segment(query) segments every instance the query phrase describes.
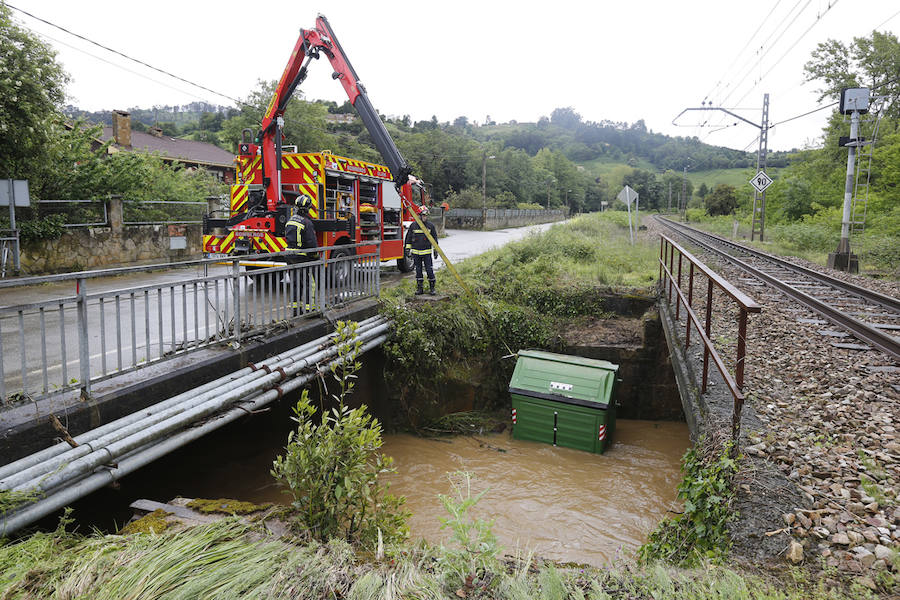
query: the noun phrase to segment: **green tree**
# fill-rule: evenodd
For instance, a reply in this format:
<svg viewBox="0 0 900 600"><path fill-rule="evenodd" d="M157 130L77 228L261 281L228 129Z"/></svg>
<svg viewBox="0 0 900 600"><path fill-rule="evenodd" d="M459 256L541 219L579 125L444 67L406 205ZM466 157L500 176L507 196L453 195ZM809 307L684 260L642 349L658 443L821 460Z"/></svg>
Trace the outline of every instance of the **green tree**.
<svg viewBox="0 0 900 600"><path fill-rule="evenodd" d="M894 119L900 116L900 80L897 76L900 71L900 42L895 34L884 32L872 31L871 36L855 37L849 45L837 40L830 39L819 44L804 68L806 81L820 81L820 100L827 98L838 99L841 88L848 87L865 87L880 86L877 91L878 95L889 98L886 108L886 114Z"/></svg>
<svg viewBox="0 0 900 600"><path fill-rule="evenodd" d="M705 198L708 193L709 193L709 189L705 182L701 182L701 183L697 191L697 195L701 198Z"/></svg>
<svg viewBox="0 0 900 600"><path fill-rule="evenodd" d="M199 129L212 132L216 132L221 130L225 115L222 113L217 111L215 112L205 112L200 115L199 124Z"/></svg>
<svg viewBox="0 0 900 600"><path fill-rule="evenodd" d="M639 194L639 206L652 210L659 210L661 200L664 206L662 183L656 178L655 174L647 170L635 169L633 172L625 176L623 180L623 185L629 186Z"/></svg>
<svg viewBox="0 0 900 600"><path fill-rule="evenodd" d="M377 154L372 147L364 148L350 136L335 136L328 131L325 117L328 111L325 104L304 102L300 92L296 92L288 102L284 116L284 144L295 144L300 152L315 152L324 149L329 149L338 154L350 154L356 158L377 160ZM258 132L263 117L277 85L276 81L267 82L260 80L257 88L243 101L240 113L225 120L222 125L222 136L227 142L232 151L236 151L243 129L250 129L255 137Z"/></svg>
<svg viewBox="0 0 900 600"><path fill-rule="evenodd" d="M581 115L576 112L572 107L567 107L565 108L556 108L551 114L550 120L552 124L561 127L574 130L581 124Z"/></svg>
<svg viewBox="0 0 900 600"><path fill-rule="evenodd" d="M738 206L736 188L723 184L718 184L714 190L705 197L706 212L710 215L725 215L732 214Z"/></svg>
<svg viewBox="0 0 900 600"><path fill-rule="evenodd" d="M48 45L12 20L10 10L5 4L0 3L0 133L5 141L0 147L0 178L32 179L36 170L42 169L46 147L52 140L58 125L62 122L60 111L65 95L65 87L68 77L56 60L56 54Z"/></svg>

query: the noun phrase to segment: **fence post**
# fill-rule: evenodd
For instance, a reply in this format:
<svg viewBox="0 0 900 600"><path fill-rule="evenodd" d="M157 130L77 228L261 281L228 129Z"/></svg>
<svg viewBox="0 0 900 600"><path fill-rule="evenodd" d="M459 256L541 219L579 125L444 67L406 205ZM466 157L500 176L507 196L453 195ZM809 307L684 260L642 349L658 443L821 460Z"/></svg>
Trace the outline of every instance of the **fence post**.
<svg viewBox="0 0 900 600"><path fill-rule="evenodd" d="M233 291L233 296L234 328L236 341L240 342L241 338L241 314L240 291L239 260L233 260L232 267Z"/></svg>
<svg viewBox="0 0 900 600"><path fill-rule="evenodd" d="M694 263L690 261L689 266L689 277L688 292L686 312L688 316L686 320L686 349L690 346L691 321L689 314L688 308L692 308L693 296L694 267Z"/></svg>
<svg viewBox="0 0 900 600"><path fill-rule="evenodd" d="M707 292L705 323L705 332L708 339L711 332L711 319L713 300L713 281L711 278L707 278L708 283ZM702 393L706 393L708 378L708 370L709 350L704 343L703 372Z"/></svg>
<svg viewBox="0 0 900 600"><path fill-rule="evenodd" d="M86 278L79 278L76 283L77 303L77 319L79 342L79 362L80 372L81 394L83 398L89 398L91 394L90 384L91 380L89 349L88 330L86 282Z"/></svg>
<svg viewBox="0 0 900 600"><path fill-rule="evenodd" d="M109 194L107 200L107 212L109 221L109 225L113 232L121 232L124 226L124 214L123 201L121 196L116 196Z"/></svg>
<svg viewBox="0 0 900 600"><path fill-rule="evenodd" d="M739 389L743 390L744 370L745 364L747 321L747 312L744 308L740 308L739 313L739 325L737 345L737 359L735 367L735 380Z"/></svg>

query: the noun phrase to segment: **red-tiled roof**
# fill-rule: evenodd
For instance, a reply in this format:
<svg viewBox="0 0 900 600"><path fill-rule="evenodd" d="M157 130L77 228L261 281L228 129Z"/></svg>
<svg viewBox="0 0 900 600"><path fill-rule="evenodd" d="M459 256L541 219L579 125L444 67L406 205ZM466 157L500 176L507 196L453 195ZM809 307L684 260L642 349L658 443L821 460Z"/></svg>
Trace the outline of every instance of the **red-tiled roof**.
<svg viewBox="0 0 900 600"><path fill-rule="evenodd" d="M231 168L235 155L212 144L197 141L174 138L166 136L158 137L151 134L132 130L131 134L132 150L150 153L157 153L164 157L183 160L187 162L195 162ZM112 127L104 126L101 138L104 142L113 138Z"/></svg>

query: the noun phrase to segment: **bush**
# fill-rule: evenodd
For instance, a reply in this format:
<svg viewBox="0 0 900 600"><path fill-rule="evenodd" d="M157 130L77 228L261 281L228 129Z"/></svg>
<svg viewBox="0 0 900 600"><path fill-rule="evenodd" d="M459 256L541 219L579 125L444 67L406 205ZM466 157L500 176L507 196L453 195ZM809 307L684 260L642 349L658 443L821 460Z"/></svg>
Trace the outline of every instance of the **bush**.
<svg viewBox="0 0 900 600"><path fill-rule="evenodd" d="M340 391L332 397L338 406L322 416L321 423L313 420L316 410L309 401L308 389L304 391L294 410L298 428L289 434L285 455L275 460L271 474L288 487L299 524L315 539L322 541L338 538L357 543L373 543L381 537L387 542L400 541L408 536L406 520L409 514L401 509L406 499L387 493L388 486L378 482L380 473L393 472L392 459L377 452L382 447L381 424L367 412L365 405L353 410L345 405L346 396L353 390L359 365L356 361L361 345L355 334L357 323L338 322L336 343L341 364L331 369Z"/></svg>
<svg viewBox="0 0 900 600"><path fill-rule="evenodd" d="M660 560L690 566L704 560L722 563L732 545L727 528L729 522L737 518L738 514L730 509L734 493L732 480L737 468L736 461L729 456L732 446L730 441L719 452L702 453L702 443L688 450L682 460L683 479L678 488L678 496L684 503L684 512L677 516L663 521L650 535L647 543L639 548L638 555L642 562Z"/></svg>
<svg viewBox="0 0 900 600"><path fill-rule="evenodd" d="M738 206L736 191L735 187L724 184L718 184L715 189L704 198L705 205L707 214L714 216L717 215L727 215L733 213Z"/></svg>
<svg viewBox="0 0 900 600"><path fill-rule="evenodd" d="M448 475L451 485L452 495L438 494L439 499L450 517L441 519L441 529L448 528L452 531L452 547L442 547L437 561L445 577L445 585L449 591L460 588L487 588L495 575L502 572L501 565L498 559L501 549L492 531L493 521L473 518L469 512L488 491L484 490L473 496L471 486L472 474L465 472L457 472Z"/></svg>
<svg viewBox="0 0 900 600"><path fill-rule="evenodd" d="M66 219L61 215L49 215L42 218L23 220L17 220L17 226L19 229L20 240L23 242L35 242L59 239L65 231L64 223ZM0 227L8 228L10 222L6 221L0 224Z"/></svg>
<svg viewBox="0 0 900 600"><path fill-rule="evenodd" d="M834 231L827 227L819 224L797 222L792 224L778 225L768 228L768 234L771 239L791 248L801 251L826 252L833 250L839 240Z"/></svg>
<svg viewBox="0 0 900 600"><path fill-rule="evenodd" d="M896 236L894 237L882 235L866 235L860 241L856 249L862 260L880 269L886 270L889 275L900 276L900 245Z"/></svg>

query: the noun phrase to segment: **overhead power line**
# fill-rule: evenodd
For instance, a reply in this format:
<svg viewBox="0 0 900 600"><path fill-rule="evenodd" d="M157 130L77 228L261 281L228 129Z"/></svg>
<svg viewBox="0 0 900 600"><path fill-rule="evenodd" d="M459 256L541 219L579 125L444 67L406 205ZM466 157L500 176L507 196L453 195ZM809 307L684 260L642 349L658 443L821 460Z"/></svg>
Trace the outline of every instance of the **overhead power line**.
<svg viewBox="0 0 900 600"><path fill-rule="evenodd" d="M35 32L38 36L52 41L105 63L139 77L184 94L191 96L200 100L205 100L206 98L167 83L159 79L155 79L125 66L111 61L95 54L93 54L82 48L77 47L62 40L40 32Z"/></svg>
<svg viewBox="0 0 900 600"><path fill-rule="evenodd" d="M760 82L774 70L781 62L797 45L809 32L813 28L817 25L826 14L837 4L839 0L833 0L823 12L817 15L816 19L794 42L768 70L760 78ZM752 88L737 102L739 103L745 99L752 89Z"/></svg>
<svg viewBox="0 0 900 600"><path fill-rule="evenodd" d="M812 0L807 0L801 9L795 14L793 18L778 34L774 42L758 55L755 61L751 61L748 68L741 79L722 100L724 104L734 94L753 72L754 68L760 65L763 59L780 41L793 26L797 20L811 4ZM766 45L778 29L776 28L763 44ZM759 80L758 79L750 89L754 89ZM737 101L738 105L741 101Z"/></svg>
<svg viewBox="0 0 900 600"><path fill-rule="evenodd" d="M736 55L731 64L726 68L725 73L726 76L737 63L744 51L748 48L750 44L780 4L782 0L778 0L771 10L769 12L761 21L759 25L752 35L748 39L746 43ZM715 92L717 87L721 84L725 77L723 76L706 95L703 100L707 100Z"/></svg>
<svg viewBox="0 0 900 600"><path fill-rule="evenodd" d="M239 105L246 105L243 102L228 95L196 83L165 70L154 66L146 62L132 57L74 32L63 27L32 14L22 9L7 3L8 7L36 20L98 47L167 76L216 95L230 100Z"/></svg>
<svg viewBox="0 0 900 600"><path fill-rule="evenodd" d="M875 28L876 30L880 28L895 18L899 15L900 15L900 11L898 11L877 26Z"/></svg>

